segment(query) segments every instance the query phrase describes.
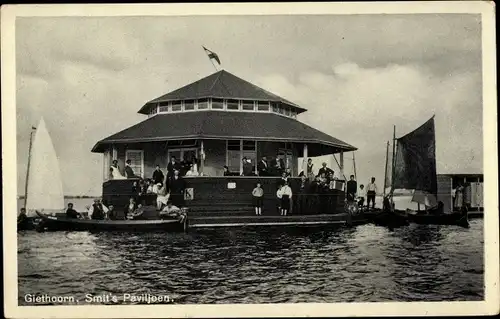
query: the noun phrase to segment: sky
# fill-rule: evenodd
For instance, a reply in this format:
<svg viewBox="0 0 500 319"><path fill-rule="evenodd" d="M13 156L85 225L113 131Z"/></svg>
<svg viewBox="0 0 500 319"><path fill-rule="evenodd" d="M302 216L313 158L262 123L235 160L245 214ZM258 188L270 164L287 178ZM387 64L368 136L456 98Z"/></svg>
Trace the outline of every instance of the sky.
<svg viewBox="0 0 500 319"><path fill-rule="evenodd" d="M202 49L202 44L219 55L223 69L296 103L308 110L297 118L301 121L359 148L355 154L358 181L365 182L373 175L383 184L387 140L392 140L394 124L399 137L420 126L435 113L437 173L483 173L481 28L479 15L439 14L378 15L226 16L129 17L18 17L16 21L16 84L18 193L23 195L24 189L30 129L43 115L60 161L65 195L100 195L102 182L102 155L90 152L96 142L147 118L136 112L148 101L213 73L213 67ZM345 153L345 175L352 173L352 153Z"/></svg>

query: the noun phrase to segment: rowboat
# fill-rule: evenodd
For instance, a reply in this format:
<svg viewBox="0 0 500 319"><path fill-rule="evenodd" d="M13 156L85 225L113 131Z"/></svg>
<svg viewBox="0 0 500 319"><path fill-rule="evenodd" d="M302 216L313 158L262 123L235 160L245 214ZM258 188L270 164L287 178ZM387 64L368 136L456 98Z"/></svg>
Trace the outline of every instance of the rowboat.
<svg viewBox="0 0 500 319"><path fill-rule="evenodd" d="M92 232L107 231L136 232L151 232L155 231L170 232L179 232L186 231L187 227L187 219L184 215L177 218L167 219L141 220L102 220L80 219L75 219L64 217L56 217L44 214L37 211L38 216L42 219L42 221L39 227L39 231L88 231Z"/></svg>

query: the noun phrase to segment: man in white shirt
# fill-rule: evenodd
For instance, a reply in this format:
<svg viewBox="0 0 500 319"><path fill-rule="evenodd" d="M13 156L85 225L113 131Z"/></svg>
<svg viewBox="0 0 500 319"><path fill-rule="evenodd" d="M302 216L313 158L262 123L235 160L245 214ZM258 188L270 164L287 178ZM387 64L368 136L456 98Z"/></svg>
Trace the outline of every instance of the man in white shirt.
<svg viewBox="0 0 500 319"><path fill-rule="evenodd" d="M375 207L375 202L376 194L378 193L378 189L376 184L375 183L375 177L373 177L372 176L371 181L367 186L367 207L369 208L370 202L374 203L372 205L373 210Z"/></svg>

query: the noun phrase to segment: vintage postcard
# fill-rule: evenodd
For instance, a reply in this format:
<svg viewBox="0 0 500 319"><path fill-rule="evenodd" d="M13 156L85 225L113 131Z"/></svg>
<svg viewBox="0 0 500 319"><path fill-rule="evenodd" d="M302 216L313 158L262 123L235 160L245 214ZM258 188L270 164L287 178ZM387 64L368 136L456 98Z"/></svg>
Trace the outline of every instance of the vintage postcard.
<svg viewBox="0 0 500 319"><path fill-rule="evenodd" d="M66 5L9 5L1 8L3 210L5 315L9 318L39 318L314 317L396 315L478 315L499 313L499 241L496 81L494 3L485 1L450 2L195 4Z"/></svg>

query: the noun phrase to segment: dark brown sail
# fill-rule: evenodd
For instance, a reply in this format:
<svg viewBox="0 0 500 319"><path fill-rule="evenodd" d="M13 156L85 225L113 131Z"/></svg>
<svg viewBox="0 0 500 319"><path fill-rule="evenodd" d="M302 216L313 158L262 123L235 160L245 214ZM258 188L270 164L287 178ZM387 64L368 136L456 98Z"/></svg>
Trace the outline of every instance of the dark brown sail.
<svg viewBox="0 0 500 319"><path fill-rule="evenodd" d="M396 156L393 174L393 189L401 188L418 190L432 194L437 196L437 182L436 169L435 146L435 135L434 116L430 120L415 130L402 137L397 139L397 147Z"/></svg>

